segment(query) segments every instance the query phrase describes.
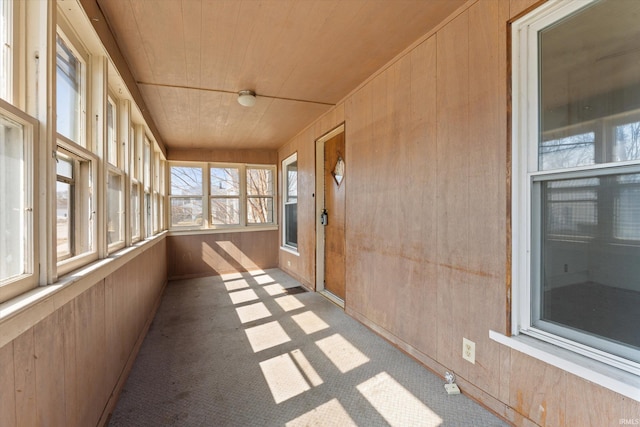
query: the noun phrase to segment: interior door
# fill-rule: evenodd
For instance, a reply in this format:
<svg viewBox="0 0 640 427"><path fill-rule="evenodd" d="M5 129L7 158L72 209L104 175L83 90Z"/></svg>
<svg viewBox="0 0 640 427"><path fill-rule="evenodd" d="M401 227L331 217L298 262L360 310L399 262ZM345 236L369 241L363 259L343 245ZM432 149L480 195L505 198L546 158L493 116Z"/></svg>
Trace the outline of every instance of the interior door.
<svg viewBox="0 0 640 427"><path fill-rule="evenodd" d="M345 184L344 175L345 153L345 143L344 132L341 132L325 142L324 147L324 197L327 222L325 226L324 271L324 289L344 301L345 297L345 200Z"/></svg>

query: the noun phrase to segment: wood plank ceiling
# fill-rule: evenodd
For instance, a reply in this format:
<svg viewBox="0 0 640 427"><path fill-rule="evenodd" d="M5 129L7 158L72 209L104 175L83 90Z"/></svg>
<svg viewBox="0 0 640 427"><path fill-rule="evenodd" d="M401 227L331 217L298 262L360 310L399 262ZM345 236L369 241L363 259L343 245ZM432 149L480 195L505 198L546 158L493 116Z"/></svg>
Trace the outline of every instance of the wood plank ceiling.
<svg viewBox="0 0 640 427"><path fill-rule="evenodd" d="M457 9L466 0L117 0L96 0L106 18L164 141L169 149L276 149L337 103L375 72ZM236 93L244 89L254 90L258 96L256 105L251 108L239 106Z"/></svg>

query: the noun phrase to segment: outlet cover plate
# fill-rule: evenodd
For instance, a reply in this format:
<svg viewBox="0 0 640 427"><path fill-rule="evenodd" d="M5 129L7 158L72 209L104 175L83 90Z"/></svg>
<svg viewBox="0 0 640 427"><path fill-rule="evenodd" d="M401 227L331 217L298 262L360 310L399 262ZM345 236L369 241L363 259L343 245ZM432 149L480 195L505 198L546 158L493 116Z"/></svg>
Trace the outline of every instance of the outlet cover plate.
<svg viewBox="0 0 640 427"><path fill-rule="evenodd" d="M463 358L473 364L475 364L475 342L472 341L467 339L468 338L463 338Z"/></svg>

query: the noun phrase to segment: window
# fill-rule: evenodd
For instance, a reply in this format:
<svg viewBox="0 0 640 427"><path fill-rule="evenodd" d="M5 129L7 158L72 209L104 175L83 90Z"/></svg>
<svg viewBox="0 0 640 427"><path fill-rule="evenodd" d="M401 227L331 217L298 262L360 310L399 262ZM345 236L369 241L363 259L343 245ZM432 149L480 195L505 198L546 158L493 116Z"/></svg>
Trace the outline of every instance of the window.
<svg viewBox="0 0 640 427"><path fill-rule="evenodd" d="M267 167L252 166L246 168L247 208L247 224L267 224L274 223L274 173L273 168Z"/></svg>
<svg viewBox="0 0 640 427"><path fill-rule="evenodd" d="M297 177L298 173L297 162L297 153L284 160L282 164L283 178L283 240L284 246L296 249L298 244L297 234Z"/></svg>
<svg viewBox="0 0 640 427"><path fill-rule="evenodd" d="M37 193L35 186L36 171L33 141L36 121L16 110L4 102L0 102L0 192L2 199L0 206L0 229L3 233L0 239L0 303L36 285L38 278L34 271L37 260L37 254L34 247L36 237L34 219L34 198Z"/></svg>
<svg viewBox="0 0 640 427"><path fill-rule="evenodd" d="M138 242L141 238L141 196L140 173L139 174L141 160L140 151L140 142L136 137L135 127L132 125L129 130L130 152L130 163L129 167L131 184L130 194L131 224L130 228L132 242Z"/></svg>
<svg viewBox="0 0 640 427"><path fill-rule="evenodd" d="M59 145L56 154L56 249L58 264L58 273L68 272L79 264L75 262L62 262L70 259L83 257L95 252L94 243L94 231L92 190L93 184L93 160L90 154L76 148Z"/></svg>
<svg viewBox="0 0 640 427"><path fill-rule="evenodd" d="M171 166L170 187L171 227L200 227L203 223L203 205L202 201L203 193L203 169L200 167L184 166Z"/></svg>
<svg viewBox="0 0 640 427"><path fill-rule="evenodd" d="M170 167L171 182L170 189L170 223L172 228L182 227L189 228L234 228L263 225L275 225L274 199L275 195L274 185L275 167L237 164L172 163ZM203 182L201 175L203 171L209 178Z"/></svg>
<svg viewBox="0 0 640 427"><path fill-rule="evenodd" d="M640 64L635 53L640 49L640 30L635 19L640 13L640 3L633 1L601 0L584 2L549 2L513 25L514 69L513 208L513 274L514 282L513 333L524 333L631 372L640 374L640 338L634 326L640 322L640 231Z"/></svg>
<svg viewBox="0 0 640 427"><path fill-rule="evenodd" d="M210 167L210 210L211 224L216 225L239 225L241 216L240 211L240 172L239 167Z"/></svg>
<svg viewBox="0 0 640 427"><path fill-rule="evenodd" d="M57 38L56 73L56 125L58 134L63 136L76 143L84 147L84 140L81 136L84 129L83 123L84 117L83 111L84 107L84 96L83 79L84 65L81 60L81 56L75 51L70 43L64 39L62 35L58 33Z"/></svg>

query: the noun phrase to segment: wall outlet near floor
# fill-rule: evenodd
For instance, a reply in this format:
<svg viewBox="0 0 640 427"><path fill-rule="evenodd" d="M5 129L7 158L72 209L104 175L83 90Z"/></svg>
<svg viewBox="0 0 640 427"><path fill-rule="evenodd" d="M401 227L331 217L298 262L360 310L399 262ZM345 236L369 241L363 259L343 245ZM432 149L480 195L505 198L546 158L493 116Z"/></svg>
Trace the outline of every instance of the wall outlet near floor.
<svg viewBox="0 0 640 427"><path fill-rule="evenodd" d="M463 351L462 355L464 359L472 363L473 364L475 364L475 342L474 342L463 337Z"/></svg>

